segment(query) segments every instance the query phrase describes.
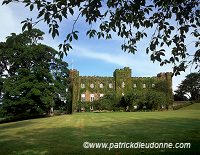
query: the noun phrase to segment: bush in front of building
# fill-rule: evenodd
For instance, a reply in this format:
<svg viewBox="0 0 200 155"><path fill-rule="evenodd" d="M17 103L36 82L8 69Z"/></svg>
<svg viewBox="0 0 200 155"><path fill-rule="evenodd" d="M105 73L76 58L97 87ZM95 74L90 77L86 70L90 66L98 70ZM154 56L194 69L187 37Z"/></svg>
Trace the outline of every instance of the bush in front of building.
<svg viewBox="0 0 200 155"><path fill-rule="evenodd" d="M117 97L114 93L104 95L104 96L99 99L92 102L78 102L77 104L76 111L79 112L83 111L87 112L92 111L101 111L105 110L110 111L149 111L161 110L168 109L168 107L170 103L170 99L165 93L154 90L147 91L143 90L145 91L136 91L125 94L121 97Z"/></svg>

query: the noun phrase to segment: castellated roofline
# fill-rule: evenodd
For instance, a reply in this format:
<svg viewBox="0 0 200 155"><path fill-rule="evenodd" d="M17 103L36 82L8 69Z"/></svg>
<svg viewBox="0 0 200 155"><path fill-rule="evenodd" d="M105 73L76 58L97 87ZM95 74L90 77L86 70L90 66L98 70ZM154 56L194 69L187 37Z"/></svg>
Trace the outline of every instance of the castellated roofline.
<svg viewBox="0 0 200 155"><path fill-rule="evenodd" d="M95 76L78 76L81 78L112 78L114 77L108 76L99 76L93 75Z"/></svg>
<svg viewBox="0 0 200 155"><path fill-rule="evenodd" d="M157 77L161 77L172 76L172 72L162 72L158 74L157 73Z"/></svg>
<svg viewBox="0 0 200 155"><path fill-rule="evenodd" d="M132 69L129 67L125 67L120 69L115 69L115 71L113 72L113 76L101 76L97 75L99 76L94 75L88 76L83 76L81 75L78 77L83 78L112 78L116 75L114 75L116 72L126 71L130 71L129 72L131 75ZM135 77L130 75L131 77L132 78L145 78L143 79L150 78L160 78L164 77L163 78L168 76L173 74L170 72L160 72L162 73L158 73L157 76L153 76L141 77ZM76 69L70 69L70 72L75 72L79 73L80 72Z"/></svg>
<svg viewBox="0 0 200 155"><path fill-rule="evenodd" d="M153 78L157 78L157 76L153 76L149 77L131 77L134 78L139 78L144 79Z"/></svg>
<svg viewBox="0 0 200 155"><path fill-rule="evenodd" d="M76 69L69 69L69 71L79 71Z"/></svg>

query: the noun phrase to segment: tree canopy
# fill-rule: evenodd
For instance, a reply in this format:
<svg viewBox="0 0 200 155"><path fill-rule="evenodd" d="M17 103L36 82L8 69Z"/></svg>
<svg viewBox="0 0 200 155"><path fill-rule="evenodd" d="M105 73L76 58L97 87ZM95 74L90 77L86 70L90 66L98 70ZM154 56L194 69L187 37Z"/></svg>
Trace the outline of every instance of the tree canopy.
<svg viewBox="0 0 200 155"><path fill-rule="evenodd" d="M0 65L1 93L3 98L2 103L2 108L5 116L15 116L25 114L38 114L49 113L51 107L55 107L55 105L57 100L62 100L62 97L67 97L66 93L66 89L68 85L67 79L68 75L67 63L58 58L58 52L52 48L48 46L38 43L38 40L41 40L44 33L37 29L33 29L30 31L26 31L18 35L13 33L7 38L6 42L0 42Z"/></svg>
<svg viewBox="0 0 200 155"><path fill-rule="evenodd" d="M200 73L190 73L190 74L186 76L186 79L182 81L180 85L179 85L177 90L175 91L177 96L184 99L184 95L185 96L189 99L191 100L200 101Z"/></svg>
<svg viewBox="0 0 200 155"><path fill-rule="evenodd" d="M47 24L49 28L49 32L54 37L59 35L59 26L63 19L69 19L70 16L76 16L72 29L66 36L63 43L59 45L61 58L63 54L72 48L71 42L78 39L78 29L76 29L76 24L81 17L90 25L86 33L90 38L94 37L101 38L112 39L112 35L115 34L124 39L124 43L121 46L122 50L127 51L134 54L137 50L137 43L147 38L151 38L146 48L146 53L150 55L151 61L156 61L160 62L160 65L173 64L173 71L175 75L180 74L180 71L185 71L186 67L193 66L200 71L200 48L199 50L200 42L199 43L200 35L199 31L200 21L200 5L199 0L182 0L178 1L174 0L169 0L165 1L161 0L154 0L148 1L143 0L139 1L135 0L109 0L105 1L101 0L81 0L77 1L73 0L55 0L51 1L45 0L4 0L2 4L8 4L13 2L22 3L32 11L35 8L38 12L37 20L28 19L24 20L22 29L25 30L26 28L30 29L42 21ZM147 32L150 28L153 32L153 34ZM191 42L187 43L188 35ZM92 28L96 23L98 28ZM170 51L166 50L166 47L170 47Z"/></svg>

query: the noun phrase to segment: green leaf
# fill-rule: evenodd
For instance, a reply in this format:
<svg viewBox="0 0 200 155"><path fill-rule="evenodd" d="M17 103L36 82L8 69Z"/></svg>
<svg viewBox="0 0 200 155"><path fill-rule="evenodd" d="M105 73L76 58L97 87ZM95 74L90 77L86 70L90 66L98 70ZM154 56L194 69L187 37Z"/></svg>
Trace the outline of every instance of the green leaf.
<svg viewBox="0 0 200 155"><path fill-rule="evenodd" d="M56 35L55 30L53 30L52 35L53 39L54 39Z"/></svg>
<svg viewBox="0 0 200 155"><path fill-rule="evenodd" d="M72 36L70 34L69 41L72 42Z"/></svg>
<svg viewBox="0 0 200 155"><path fill-rule="evenodd" d="M169 26L170 30L174 30L174 27L173 26Z"/></svg>
<svg viewBox="0 0 200 155"><path fill-rule="evenodd" d="M69 39L71 35L72 34L68 34L66 38L66 40L70 40Z"/></svg>
<svg viewBox="0 0 200 155"><path fill-rule="evenodd" d="M151 56L150 56L152 61L156 60L155 59L154 55L152 53Z"/></svg>
<svg viewBox="0 0 200 155"><path fill-rule="evenodd" d="M38 18L40 18L43 14L44 16L45 9L42 9L39 13L37 17Z"/></svg>
<svg viewBox="0 0 200 155"><path fill-rule="evenodd" d="M156 47L154 43L152 41L150 45L150 50L153 51L154 51Z"/></svg>
<svg viewBox="0 0 200 155"><path fill-rule="evenodd" d="M59 51L61 49L63 45L61 44L59 44L58 48L59 46Z"/></svg>
<svg viewBox="0 0 200 155"><path fill-rule="evenodd" d="M69 8L69 12L71 13L72 16L74 13L74 12L72 8Z"/></svg>
<svg viewBox="0 0 200 155"><path fill-rule="evenodd" d="M149 51L149 47L146 48L146 52L148 55Z"/></svg>
<svg viewBox="0 0 200 155"><path fill-rule="evenodd" d="M28 32L29 31L33 30L32 29L32 23L27 23Z"/></svg>
<svg viewBox="0 0 200 155"><path fill-rule="evenodd" d="M27 25L27 23L25 23L22 27L22 32L26 29Z"/></svg>
<svg viewBox="0 0 200 155"><path fill-rule="evenodd" d="M177 13L178 9L177 7L173 7L172 10L173 13Z"/></svg>
<svg viewBox="0 0 200 155"><path fill-rule="evenodd" d="M6 5L10 3L12 1L6 0L4 0L2 4L2 5L6 4Z"/></svg>
<svg viewBox="0 0 200 155"><path fill-rule="evenodd" d="M58 29L55 29L55 32L57 36L59 36L59 32Z"/></svg>
<svg viewBox="0 0 200 155"><path fill-rule="evenodd" d="M32 3L30 6L30 11L32 11L34 7L34 5Z"/></svg>
<svg viewBox="0 0 200 155"><path fill-rule="evenodd" d="M198 27L194 24L190 25L194 28L196 28Z"/></svg>
<svg viewBox="0 0 200 155"><path fill-rule="evenodd" d="M179 62L179 58L177 57L175 57L175 59L178 63Z"/></svg>
<svg viewBox="0 0 200 155"><path fill-rule="evenodd" d="M174 62L174 58L172 57L171 56L170 60L173 64Z"/></svg>
<svg viewBox="0 0 200 155"><path fill-rule="evenodd" d="M73 33L73 36L76 41L78 39L78 35L75 33Z"/></svg>
<svg viewBox="0 0 200 155"><path fill-rule="evenodd" d="M60 52L60 58L63 59L64 55L63 51L61 54Z"/></svg>

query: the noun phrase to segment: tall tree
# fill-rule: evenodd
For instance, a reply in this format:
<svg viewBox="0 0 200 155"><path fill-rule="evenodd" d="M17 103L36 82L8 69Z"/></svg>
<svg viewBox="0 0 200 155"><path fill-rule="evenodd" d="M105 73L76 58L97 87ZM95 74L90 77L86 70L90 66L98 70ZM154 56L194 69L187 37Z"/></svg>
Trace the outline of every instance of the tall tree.
<svg viewBox="0 0 200 155"><path fill-rule="evenodd" d="M6 42L0 44L0 58L1 66L0 75L3 80L2 86L3 100L2 107L4 110L5 115L13 116L25 114L32 114L49 113L51 108L55 106L55 101L63 99L60 97L66 97L67 80L68 74L67 63L62 61L61 59L57 58L58 52L52 48L42 44L38 44L38 40L41 40L44 33L37 29L33 29L30 31L25 31L24 33L17 35L13 34L7 38ZM53 70L57 72L57 74L53 74Z"/></svg>
<svg viewBox="0 0 200 155"><path fill-rule="evenodd" d="M22 22L24 24L22 28L24 30L26 28L30 29L42 20L49 26L49 31L52 35L54 37L59 34L59 26L63 19L69 19L69 16L76 16L73 25L71 32L67 34L63 44L58 45L62 50L59 55L63 56L63 52L66 53L71 47L70 42L78 39L78 32L75 26L78 21L78 19L82 17L89 25L88 31L85 33L91 38L95 36L99 38L111 39L113 34L115 34L124 39L124 44L121 46L123 50L134 54L137 50L137 43L148 37L151 38L146 48L146 53L150 54L151 61L159 61L161 66L170 63L174 65L174 75L180 74L180 71L184 71L189 66L195 66L195 68L200 69L200 52L199 48L200 44L199 40L200 38L199 28L200 24L200 5L199 0L166 0L168 1L160 0L153 0L149 1L145 0L106 0L108 1L100 0L55 0L51 1L45 0L4 0L2 4L8 4L12 2L22 3L32 11L35 7L38 12L37 20L28 19ZM191 43L187 43L187 35L190 35ZM172 51L166 51L166 47L170 47ZM97 28L92 28L94 24L98 24ZM147 32L150 28L153 32L153 34ZM188 48L192 46L196 48Z"/></svg>
<svg viewBox="0 0 200 155"><path fill-rule="evenodd" d="M177 90L175 91L178 97L179 96L186 96L191 100L193 100L200 101L200 73L192 73L188 75L187 75L185 80L182 81L180 85L179 85Z"/></svg>

